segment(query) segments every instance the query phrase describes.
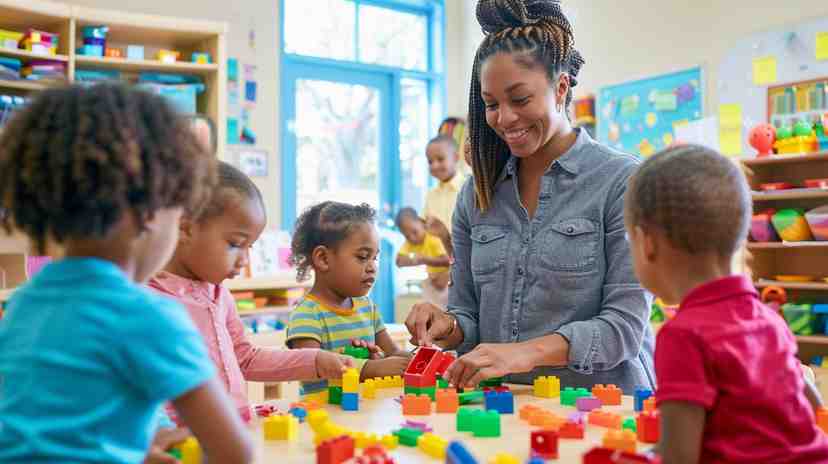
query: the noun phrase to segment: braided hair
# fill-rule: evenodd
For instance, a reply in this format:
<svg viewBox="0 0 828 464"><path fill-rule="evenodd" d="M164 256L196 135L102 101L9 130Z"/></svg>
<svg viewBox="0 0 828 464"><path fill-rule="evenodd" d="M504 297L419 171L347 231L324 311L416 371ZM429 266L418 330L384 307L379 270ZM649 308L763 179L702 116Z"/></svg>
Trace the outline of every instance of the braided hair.
<svg viewBox="0 0 828 464"><path fill-rule="evenodd" d="M625 195L625 219L630 226L652 227L661 230L675 247L689 253L703 253L714 252L723 257L732 256L747 237L752 207L749 188L742 172L736 164L713 150L697 145L683 145L666 149L647 159L632 177Z"/></svg>
<svg viewBox="0 0 828 464"><path fill-rule="evenodd" d="M572 99L571 88L577 85L576 77L585 61L574 47L574 38L571 25L561 9L560 0L479 0L477 7L477 18L485 36L476 53L472 73L469 103L469 119L472 166L474 175L478 207L485 212L491 205L494 193L494 183L511 155L505 142L487 125L485 117L485 105L481 96L480 73L482 64L491 56L498 53L520 54L532 59L530 65L539 65L544 68L551 82L562 72L569 75L570 89L567 94L565 104L568 109Z"/></svg>
<svg viewBox="0 0 828 464"><path fill-rule="evenodd" d="M125 214L133 214L139 227L157 210L181 206L197 212L209 193L215 176L215 162L198 141L186 121L161 97L118 84L100 84L87 88L72 86L45 90L24 108L14 115L0 136L0 207L4 212L0 217L0 225L8 232L17 227L29 236L40 253L45 253L49 241L61 244L70 239L103 238Z"/></svg>
<svg viewBox="0 0 828 464"><path fill-rule="evenodd" d="M325 201L309 208L298 218L295 226L291 244L291 254L289 261L297 270L297 280L302 281L307 279L312 263L312 256L315 249L319 246L334 248L347 238L355 226L373 223L376 215L375 210L367 204L353 205L332 201Z"/></svg>

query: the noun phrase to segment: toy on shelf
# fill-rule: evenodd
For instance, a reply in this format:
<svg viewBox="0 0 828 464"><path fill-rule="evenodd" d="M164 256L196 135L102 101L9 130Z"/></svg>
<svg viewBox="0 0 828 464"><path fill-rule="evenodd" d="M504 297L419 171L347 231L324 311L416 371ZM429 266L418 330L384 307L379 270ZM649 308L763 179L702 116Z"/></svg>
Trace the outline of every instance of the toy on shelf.
<svg viewBox="0 0 828 464"><path fill-rule="evenodd" d="M191 62L201 64L207 64L211 63L211 58L209 53L194 52L191 56Z"/></svg>
<svg viewBox="0 0 828 464"><path fill-rule="evenodd" d="M0 29L0 48L15 50L18 49L18 44L23 38L25 34L19 32Z"/></svg>
<svg viewBox="0 0 828 464"><path fill-rule="evenodd" d="M134 60L144 60L145 58L144 46L138 45L127 45L127 59Z"/></svg>
<svg viewBox="0 0 828 464"><path fill-rule="evenodd" d="M53 79L62 80L66 78L66 63L60 61L43 59L45 60L32 60L25 64L21 70L21 76L29 80L49 80Z"/></svg>
<svg viewBox="0 0 828 464"><path fill-rule="evenodd" d="M750 234L754 241L759 242L775 242L779 241L779 237L772 223L772 218L776 211L775 209L768 209L752 216Z"/></svg>
<svg viewBox="0 0 828 464"><path fill-rule="evenodd" d="M786 182L774 182L772 183L763 183L759 185L760 191L776 191L793 189L795 187L793 184Z"/></svg>
<svg viewBox="0 0 828 464"><path fill-rule="evenodd" d="M59 35L57 34L41 31L29 28L25 33L20 43L21 48L34 54L49 55L56 55L58 45Z"/></svg>
<svg viewBox="0 0 828 464"><path fill-rule="evenodd" d="M178 59L180 55L180 52L171 50L160 49L157 54L157 60L166 63L175 63Z"/></svg>
<svg viewBox="0 0 828 464"><path fill-rule="evenodd" d="M815 240L820 241L828 241L828 205L812 209L804 214L811 232Z"/></svg>
<svg viewBox="0 0 828 464"><path fill-rule="evenodd" d="M785 125L777 129L776 140L773 145L778 154L793 154L806 153L816 151L817 147L817 139L811 125L804 121L798 121L794 127Z"/></svg>
<svg viewBox="0 0 828 464"><path fill-rule="evenodd" d="M817 140L817 149L820 151L824 151L828 150L828 135L825 134L825 126L828 125L828 112L819 117L816 122L814 126L814 130L815 136Z"/></svg>
<svg viewBox="0 0 828 464"><path fill-rule="evenodd" d="M105 56L106 44L106 36L108 32L108 26L86 26L82 28L83 44L78 50L78 54L86 56L92 56L101 57Z"/></svg>
<svg viewBox="0 0 828 464"><path fill-rule="evenodd" d="M113 48L107 47L104 54L106 57L113 58L122 58L124 57L123 52L123 50L118 48Z"/></svg>
<svg viewBox="0 0 828 464"><path fill-rule="evenodd" d="M816 322L816 318L812 310L812 304L805 303L801 304L791 303L787 303L781 306L783 317L788 324L792 332L797 335L813 335L815 330Z"/></svg>
<svg viewBox="0 0 828 464"><path fill-rule="evenodd" d="M812 240L811 232L807 222L801 209L787 208L778 211L772 216L771 221L782 240L792 242Z"/></svg>
<svg viewBox="0 0 828 464"><path fill-rule="evenodd" d="M776 140L776 129L773 125L766 123L755 126L749 133L749 144L756 149L758 153L757 156L760 157L768 156L773 154L773 147Z"/></svg>

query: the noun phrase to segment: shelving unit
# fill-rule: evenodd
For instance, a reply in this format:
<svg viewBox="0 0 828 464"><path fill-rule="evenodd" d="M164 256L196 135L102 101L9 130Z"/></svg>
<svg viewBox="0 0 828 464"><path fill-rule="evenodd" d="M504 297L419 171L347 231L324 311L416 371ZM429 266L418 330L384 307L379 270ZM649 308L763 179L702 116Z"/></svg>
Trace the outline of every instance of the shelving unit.
<svg viewBox="0 0 828 464"><path fill-rule="evenodd" d="M19 96L29 96L50 86L75 82L75 69L121 70L121 78L127 81L134 81L138 74L145 71L196 75L202 78L206 90L198 95L197 112L210 117L215 122L218 157L224 157L226 138L226 23L139 14L111 10L90 8L46 0L0 0L0 28L22 32L29 28L60 34L57 55L44 55L21 50L0 48L0 56L16 58L25 63L35 60L55 60L67 63L66 80L35 81L23 80L0 80L0 93ZM93 25L108 25L107 46L125 49L129 45L143 45L146 59L132 60L121 58L80 56L75 52L82 41L82 27ZM0 253L17 254L24 262L29 251L28 242L18 236L8 237L0 230ZM166 63L151 59L160 48L181 51L181 62ZM198 64L189 62L192 52L208 52L211 57L211 64ZM12 291L0 282L0 302L4 301ZM26 278L25 267L10 270L12 274ZM7 287L21 283L16 277L11 285L5 283ZM8 262L0 262L0 267L9 266Z"/></svg>
<svg viewBox="0 0 828 464"><path fill-rule="evenodd" d="M808 299L819 301L828 301L828 283L822 279L828 276L828 242L810 241L806 242L790 242L750 243L746 246L752 257L750 265L757 289L775 285L786 290L789 300ZM740 160L743 166L753 193L754 211L759 212L769 209L798 208L805 210L828 204L828 189L799 188L788 190L760 192L760 184L784 181L801 187L806 179L828 178L828 150L823 152L795 155L776 155L759 158L744 158ZM816 335L812 336L797 336L800 359L807 362L815 355L828 355L828 336ZM790 282L776 280L777 275L804 275L813 277L814 281L802 282Z"/></svg>

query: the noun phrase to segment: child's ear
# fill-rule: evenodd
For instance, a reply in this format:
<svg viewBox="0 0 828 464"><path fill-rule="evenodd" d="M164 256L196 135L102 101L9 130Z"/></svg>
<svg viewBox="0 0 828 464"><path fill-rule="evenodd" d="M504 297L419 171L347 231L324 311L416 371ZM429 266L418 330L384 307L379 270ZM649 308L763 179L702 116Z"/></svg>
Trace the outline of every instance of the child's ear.
<svg viewBox="0 0 828 464"><path fill-rule="evenodd" d="M321 245L316 247L313 251L311 255L311 262L315 271L320 272L327 272L330 268L330 250L325 246Z"/></svg>
<svg viewBox="0 0 828 464"><path fill-rule="evenodd" d="M649 262L655 261L658 255L659 249L659 244L656 235L650 233L645 229L639 226L635 226L636 231L639 238L637 246L643 247L641 248L642 254Z"/></svg>

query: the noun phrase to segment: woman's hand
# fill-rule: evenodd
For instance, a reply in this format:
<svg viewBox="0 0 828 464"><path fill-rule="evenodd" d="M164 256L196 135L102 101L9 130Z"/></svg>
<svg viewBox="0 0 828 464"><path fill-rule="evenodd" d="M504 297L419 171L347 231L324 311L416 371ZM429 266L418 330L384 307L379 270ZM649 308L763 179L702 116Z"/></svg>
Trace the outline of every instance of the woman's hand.
<svg viewBox="0 0 828 464"><path fill-rule="evenodd" d="M495 377L501 377L508 374L528 372L535 367L524 343L503 343L501 344L480 344L474 350L459 358L447 369L446 374L447 380L453 385L459 387L474 387L484 380Z"/></svg>
<svg viewBox="0 0 828 464"><path fill-rule="evenodd" d="M445 339L454 332L455 322L453 317L449 315L442 309L431 303L419 303L414 305L406 320L405 324L411 336L410 343L416 346L430 346L433 342ZM456 331L460 331L459 326Z"/></svg>

